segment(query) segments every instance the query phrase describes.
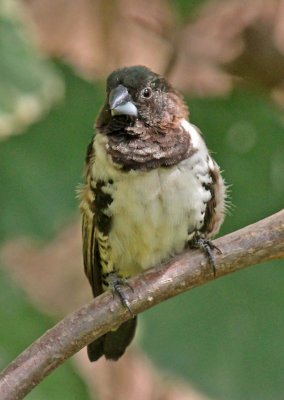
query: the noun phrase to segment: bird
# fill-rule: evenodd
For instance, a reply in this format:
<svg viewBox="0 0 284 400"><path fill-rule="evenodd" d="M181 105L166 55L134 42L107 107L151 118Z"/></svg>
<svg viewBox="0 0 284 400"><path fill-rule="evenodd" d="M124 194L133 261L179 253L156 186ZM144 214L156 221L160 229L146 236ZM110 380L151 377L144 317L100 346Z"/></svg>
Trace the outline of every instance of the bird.
<svg viewBox="0 0 284 400"><path fill-rule="evenodd" d="M138 317L133 315L125 292L127 279L161 263L189 248L198 248L204 251L216 273L213 253L215 248L210 239L217 234L225 217L226 207L226 186L219 167L212 157L198 128L189 122L189 112L183 96L164 77L143 66L139 65L117 69L108 76L106 83L106 97L95 124L95 133L88 147L85 164L85 180L80 190L82 222L83 254L84 269L95 297L108 290L112 290L131 313L132 318L120 325L116 330L111 331L87 345L87 351L90 361L95 361L103 356L109 360L119 360L134 337Z"/></svg>

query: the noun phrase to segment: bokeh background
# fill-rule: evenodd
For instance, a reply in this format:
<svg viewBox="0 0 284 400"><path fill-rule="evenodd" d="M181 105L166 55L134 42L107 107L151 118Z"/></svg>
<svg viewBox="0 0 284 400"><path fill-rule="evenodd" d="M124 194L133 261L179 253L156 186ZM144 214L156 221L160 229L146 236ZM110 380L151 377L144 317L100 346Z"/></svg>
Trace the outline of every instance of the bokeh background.
<svg viewBox="0 0 284 400"><path fill-rule="evenodd" d="M135 64L143 64L166 76L185 95L189 105L192 122L200 127L230 186L231 208L220 234L225 234L254 222L283 208L284 190L284 0L276 0L175 0L134 0L0 0L0 183L0 365L1 369L56 322L91 298L89 286L83 274L78 201L75 196L75 187L81 182L86 147L91 139L95 117L104 98L104 79L114 68ZM54 372L27 397L31 400L96 399L202 400L207 399L253 400L283 400L284 386L283 374L284 366L284 262L273 262L233 274L159 305L141 315L137 338L125 357L117 363L103 362L89 364L84 349Z"/></svg>

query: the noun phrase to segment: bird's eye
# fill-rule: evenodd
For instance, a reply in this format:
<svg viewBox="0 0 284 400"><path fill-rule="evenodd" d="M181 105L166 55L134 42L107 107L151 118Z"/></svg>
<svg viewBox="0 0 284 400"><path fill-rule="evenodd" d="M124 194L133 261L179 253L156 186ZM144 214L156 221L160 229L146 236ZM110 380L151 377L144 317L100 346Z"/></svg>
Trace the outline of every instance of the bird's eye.
<svg viewBox="0 0 284 400"><path fill-rule="evenodd" d="M147 98L147 99L151 97L152 93L152 89L149 87L145 88L144 88L141 93L141 94L143 98Z"/></svg>

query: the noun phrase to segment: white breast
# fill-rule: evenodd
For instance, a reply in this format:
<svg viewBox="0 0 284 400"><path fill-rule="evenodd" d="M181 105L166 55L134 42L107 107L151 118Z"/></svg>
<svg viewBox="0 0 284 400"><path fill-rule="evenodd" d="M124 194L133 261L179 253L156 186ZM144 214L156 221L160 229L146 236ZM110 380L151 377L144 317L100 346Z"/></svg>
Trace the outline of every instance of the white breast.
<svg viewBox="0 0 284 400"><path fill-rule="evenodd" d="M115 183L107 188L114 199L109 208L109 213L112 217L112 226L109 236L109 242L113 264L125 277L158 264L172 255L183 250L191 232L202 227L206 205L211 197L210 191L205 189L202 183L212 183L208 171L208 153L205 145L201 137L192 125L186 122L194 136L194 144L197 151L193 156L170 168L159 168L146 172L134 171L123 173L114 168L110 168L110 164L101 146L103 139L99 134L96 144L96 162L93 171L94 177L98 179L112 178ZM107 162L107 166L102 165L102 158Z"/></svg>

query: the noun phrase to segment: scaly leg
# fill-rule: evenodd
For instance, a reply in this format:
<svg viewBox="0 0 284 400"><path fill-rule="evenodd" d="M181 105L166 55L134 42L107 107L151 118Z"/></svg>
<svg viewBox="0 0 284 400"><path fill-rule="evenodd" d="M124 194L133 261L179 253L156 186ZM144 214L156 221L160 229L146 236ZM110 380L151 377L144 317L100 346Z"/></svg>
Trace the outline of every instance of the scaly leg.
<svg viewBox="0 0 284 400"><path fill-rule="evenodd" d="M199 249L203 251L208 259L213 271L214 277L216 277L216 266L214 257L213 250L218 250L216 251L220 254L223 252L209 240L201 237L199 236L195 236L195 238L190 241L189 244L191 248Z"/></svg>
<svg viewBox="0 0 284 400"><path fill-rule="evenodd" d="M107 281L109 286L112 290L114 296L116 294L119 298L124 307L126 307L129 311L132 317L134 317L134 315L132 311L128 300L123 290L125 286L129 287L132 291L134 291L125 278L122 277L115 271L109 273L107 277Z"/></svg>

